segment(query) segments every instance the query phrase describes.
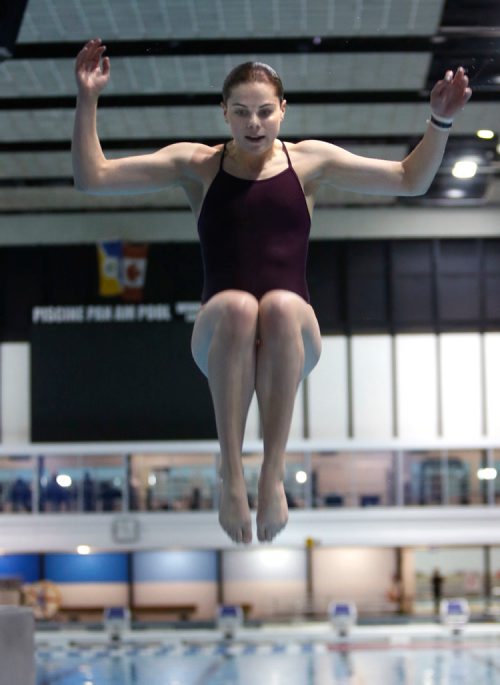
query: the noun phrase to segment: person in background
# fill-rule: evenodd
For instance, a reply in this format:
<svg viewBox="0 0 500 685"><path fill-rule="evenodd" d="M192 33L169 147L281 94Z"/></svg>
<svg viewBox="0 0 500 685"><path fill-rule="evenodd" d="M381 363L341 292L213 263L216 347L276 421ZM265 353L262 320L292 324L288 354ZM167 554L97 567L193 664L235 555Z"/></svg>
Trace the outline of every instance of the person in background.
<svg viewBox="0 0 500 685"><path fill-rule="evenodd" d="M441 574L439 568L436 567L433 572L431 579L431 587L434 606L434 614L439 616L440 610L440 605L443 594L444 577Z"/></svg>

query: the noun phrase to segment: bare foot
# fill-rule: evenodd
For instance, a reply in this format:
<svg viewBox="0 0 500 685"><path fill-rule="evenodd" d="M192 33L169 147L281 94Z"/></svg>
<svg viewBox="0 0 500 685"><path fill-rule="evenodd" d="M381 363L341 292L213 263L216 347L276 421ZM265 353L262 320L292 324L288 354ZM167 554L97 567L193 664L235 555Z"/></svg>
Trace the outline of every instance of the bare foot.
<svg viewBox="0 0 500 685"><path fill-rule="evenodd" d="M270 478L261 473L259 481L258 496L257 519L257 536L260 542L273 540L276 535L286 526L288 519L288 507L283 482L281 479Z"/></svg>
<svg viewBox="0 0 500 685"><path fill-rule="evenodd" d="M220 487L219 520L220 525L233 541L239 543L250 543L252 539L252 532L250 510L248 503L248 497L244 480L229 482L221 480Z"/></svg>

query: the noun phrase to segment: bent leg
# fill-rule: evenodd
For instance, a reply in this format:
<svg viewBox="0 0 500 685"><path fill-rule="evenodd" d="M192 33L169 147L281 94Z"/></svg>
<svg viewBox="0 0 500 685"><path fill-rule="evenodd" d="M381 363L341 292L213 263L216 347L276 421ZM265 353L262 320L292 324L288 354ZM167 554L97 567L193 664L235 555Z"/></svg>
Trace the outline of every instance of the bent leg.
<svg viewBox="0 0 500 685"><path fill-rule="evenodd" d="M296 393L300 381L308 375L319 359L321 351L321 337L319 327L312 307L296 294L277 290L266 294L259 303L259 333L260 344L257 350L256 388L262 424L264 447L264 459L259 481L257 520L258 540L270 542L286 524L288 519L288 510L284 488L285 451L291 424Z"/></svg>
<svg viewBox="0 0 500 685"><path fill-rule="evenodd" d="M251 294L242 291L230 290L218 294L211 298L199 313L194 327L191 347L194 359L201 370L207 376L213 401L217 430L221 452L221 492L219 518L222 527L235 542L250 542L252 537L250 512L242 465L241 454L247 415L255 387L255 358L258 310L258 302Z"/></svg>

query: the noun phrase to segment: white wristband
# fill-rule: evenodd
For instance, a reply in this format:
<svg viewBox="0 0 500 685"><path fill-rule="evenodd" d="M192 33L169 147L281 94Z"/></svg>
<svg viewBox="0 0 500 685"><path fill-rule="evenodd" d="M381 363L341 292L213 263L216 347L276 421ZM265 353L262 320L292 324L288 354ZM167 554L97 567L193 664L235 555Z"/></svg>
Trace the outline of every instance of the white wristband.
<svg viewBox="0 0 500 685"><path fill-rule="evenodd" d="M452 124L453 122L453 118L447 118L440 115L438 115L431 110L431 116L440 123L447 124Z"/></svg>
<svg viewBox="0 0 500 685"><path fill-rule="evenodd" d="M451 119L438 118L433 114L431 112L431 117L427 120L427 124L431 126L436 130L449 133L451 131L452 125L453 120Z"/></svg>

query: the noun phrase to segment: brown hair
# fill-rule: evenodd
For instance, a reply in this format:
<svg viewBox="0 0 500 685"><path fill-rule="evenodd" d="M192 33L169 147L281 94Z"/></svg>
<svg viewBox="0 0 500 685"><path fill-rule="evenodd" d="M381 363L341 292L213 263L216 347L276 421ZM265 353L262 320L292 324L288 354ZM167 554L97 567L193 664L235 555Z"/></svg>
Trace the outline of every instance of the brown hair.
<svg viewBox="0 0 500 685"><path fill-rule="evenodd" d="M280 77L274 69L265 63L250 61L241 64L233 68L227 76L224 81L222 92L223 103L226 103L231 94L232 89L242 83L257 82L266 82L270 84L274 87L276 95L282 103L284 95L283 85Z"/></svg>

